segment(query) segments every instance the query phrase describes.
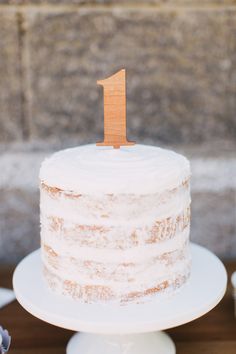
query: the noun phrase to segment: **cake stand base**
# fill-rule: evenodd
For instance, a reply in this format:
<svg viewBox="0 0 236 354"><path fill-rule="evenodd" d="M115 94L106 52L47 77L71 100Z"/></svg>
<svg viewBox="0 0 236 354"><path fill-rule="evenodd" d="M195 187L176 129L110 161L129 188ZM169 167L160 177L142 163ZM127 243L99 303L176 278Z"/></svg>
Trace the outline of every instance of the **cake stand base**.
<svg viewBox="0 0 236 354"><path fill-rule="evenodd" d="M171 339L164 333L160 331L189 322L203 315L215 307L222 298L225 292L227 283L227 276L223 263L212 253L199 245L191 244L192 262L191 276L187 284L182 287L180 291L160 301L156 298L143 304L128 304L124 306L116 306L109 304L104 305L98 304L84 304L54 293L48 289L43 278L40 251L35 251L24 259L16 268L13 279L13 284L17 300L27 311L40 319L56 326L82 332L73 337L70 341L67 348L67 354L171 354L175 354L175 347Z"/></svg>
<svg viewBox="0 0 236 354"><path fill-rule="evenodd" d="M158 332L147 333L141 334L119 335L98 335L94 334L82 333L75 334L69 342L67 348L67 354L88 354L92 353L101 354L157 354L176 354L174 342L171 339L166 333L160 331Z"/></svg>

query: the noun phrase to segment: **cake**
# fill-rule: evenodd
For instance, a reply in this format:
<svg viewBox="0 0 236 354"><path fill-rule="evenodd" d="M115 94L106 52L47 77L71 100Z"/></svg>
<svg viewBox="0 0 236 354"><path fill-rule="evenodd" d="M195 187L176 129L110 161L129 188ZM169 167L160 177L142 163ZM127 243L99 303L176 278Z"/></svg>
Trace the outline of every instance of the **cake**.
<svg viewBox="0 0 236 354"><path fill-rule="evenodd" d="M190 209L190 169L188 160L181 155L169 150L147 145L137 145L115 149L111 147L102 147L91 144L60 151L43 161L40 171L40 207L41 229L41 249L44 277L49 288L57 293L85 303L115 303L119 304L138 303L172 294L186 283L189 277L191 268L191 259L189 247Z"/></svg>

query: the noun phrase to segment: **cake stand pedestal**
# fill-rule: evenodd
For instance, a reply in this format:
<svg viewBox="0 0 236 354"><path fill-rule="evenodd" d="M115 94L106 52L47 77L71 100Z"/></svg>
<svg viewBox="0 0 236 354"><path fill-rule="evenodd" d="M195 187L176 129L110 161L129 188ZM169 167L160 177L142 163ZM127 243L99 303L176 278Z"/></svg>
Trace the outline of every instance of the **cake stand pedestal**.
<svg viewBox="0 0 236 354"><path fill-rule="evenodd" d="M67 347L67 354L175 354L175 345L168 335L160 331L162 330L178 326L193 320L203 315L215 307L222 298L225 292L227 283L227 276L224 266L216 256L206 249L193 243L191 247L192 257L192 272L188 283L177 293L161 301L154 300L140 305L129 304L121 307L109 305L81 304L62 296L57 295L50 291L44 283L42 275L42 267L39 250L34 252L25 258L16 268L13 279L13 284L17 300L31 314L44 321L59 327L81 332L73 336Z"/></svg>

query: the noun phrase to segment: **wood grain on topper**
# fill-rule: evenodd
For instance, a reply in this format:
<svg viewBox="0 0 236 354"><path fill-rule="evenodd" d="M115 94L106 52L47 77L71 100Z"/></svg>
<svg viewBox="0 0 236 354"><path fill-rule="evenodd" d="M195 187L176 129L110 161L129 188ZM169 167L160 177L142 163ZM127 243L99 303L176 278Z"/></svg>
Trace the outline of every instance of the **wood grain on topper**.
<svg viewBox="0 0 236 354"><path fill-rule="evenodd" d="M128 141L126 135L126 73L124 69L120 70L120 71L106 79L97 81L99 85L103 86L104 94L104 142L97 142L97 146L112 146L115 148L119 148L123 145L133 145L135 142Z"/></svg>

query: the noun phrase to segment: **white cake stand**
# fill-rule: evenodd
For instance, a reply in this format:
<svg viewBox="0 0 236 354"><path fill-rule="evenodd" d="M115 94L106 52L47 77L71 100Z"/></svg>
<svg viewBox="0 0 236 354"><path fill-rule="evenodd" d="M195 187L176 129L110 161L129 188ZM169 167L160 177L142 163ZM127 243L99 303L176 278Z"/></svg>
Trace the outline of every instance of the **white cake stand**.
<svg viewBox="0 0 236 354"><path fill-rule="evenodd" d="M140 305L128 305L120 307L116 307L109 305L97 305L81 304L54 293L47 289L42 277L41 261L39 249L25 258L16 268L13 279L13 284L17 300L29 313L46 322L64 328L82 332L73 336L67 347L67 354L158 354L175 354L175 345L168 335L160 331L162 330L181 325L202 316L216 306L225 293L227 282L227 276L224 266L216 256L203 247L192 244L191 249L193 259L191 276L189 281L179 292L165 300L148 302Z"/></svg>

